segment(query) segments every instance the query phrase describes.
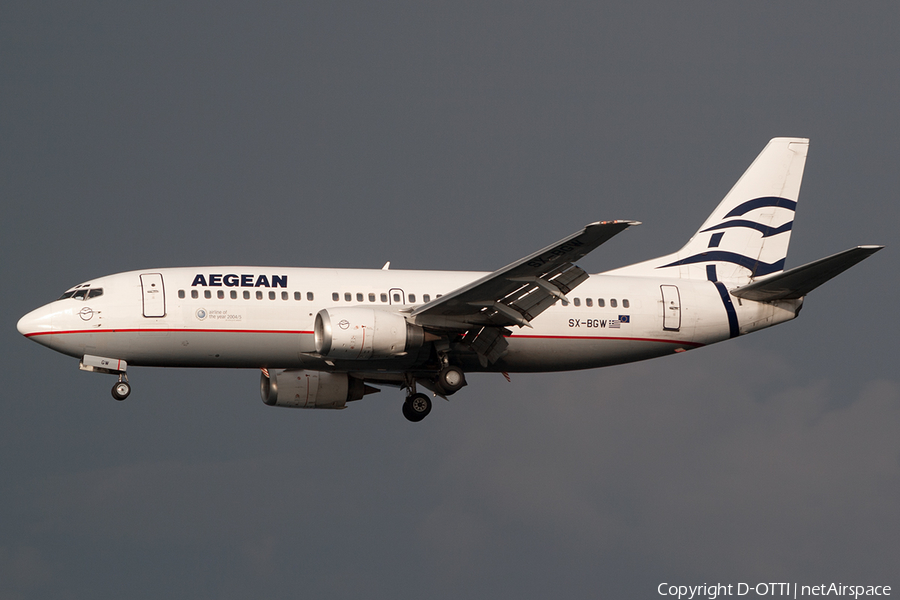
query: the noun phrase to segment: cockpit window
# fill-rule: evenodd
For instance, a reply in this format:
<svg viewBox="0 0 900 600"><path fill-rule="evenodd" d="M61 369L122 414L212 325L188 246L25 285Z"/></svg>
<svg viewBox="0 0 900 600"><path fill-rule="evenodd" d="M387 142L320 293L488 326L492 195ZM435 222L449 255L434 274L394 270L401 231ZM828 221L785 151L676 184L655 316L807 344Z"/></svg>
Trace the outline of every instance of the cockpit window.
<svg viewBox="0 0 900 600"><path fill-rule="evenodd" d="M84 300L90 298L95 298L100 296L104 293L102 288L87 288L85 287L65 292L58 300L62 300L70 298L78 300Z"/></svg>

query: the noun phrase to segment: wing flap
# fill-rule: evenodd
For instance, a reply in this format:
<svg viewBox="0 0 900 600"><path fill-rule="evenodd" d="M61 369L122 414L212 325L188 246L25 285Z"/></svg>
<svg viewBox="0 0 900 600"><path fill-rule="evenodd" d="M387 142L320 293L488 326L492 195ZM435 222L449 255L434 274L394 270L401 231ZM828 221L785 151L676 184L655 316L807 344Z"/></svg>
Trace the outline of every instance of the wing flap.
<svg viewBox="0 0 900 600"><path fill-rule="evenodd" d="M801 298L814 289L883 248L885 246L869 245L849 249L839 253L789 270L735 289L730 292L733 296L761 302Z"/></svg>
<svg viewBox="0 0 900 600"><path fill-rule="evenodd" d="M503 328L491 327L485 327L478 330L473 330L468 332L464 340L480 358L483 366L493 363L505 354L508 344L505 335L509 335L511 332Z"/></svg>
<svg viewBox="0 0 900 600"><path fill-rule="evenodd" d="M612 237L630 226L640 224L635 221L607 221L592 224L562 240L418 308L411 315L420 325L462 330L466 330L475 325L503 327L513 325L524 326L589 277L588 274L573 263Z"/></svg>

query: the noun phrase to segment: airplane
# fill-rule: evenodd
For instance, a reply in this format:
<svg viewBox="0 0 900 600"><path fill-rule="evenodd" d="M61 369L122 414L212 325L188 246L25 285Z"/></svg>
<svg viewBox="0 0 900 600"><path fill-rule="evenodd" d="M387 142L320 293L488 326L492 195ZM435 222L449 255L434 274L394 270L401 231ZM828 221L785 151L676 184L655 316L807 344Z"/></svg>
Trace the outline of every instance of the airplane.
<svg viewBox="0 0 900 600"><path fill-rule="evenodd" d="M266 405L298 408L341 409L386 385L406 391L401 413L415 423L431 412L433 396L446 399L466 385L466 373L552 372L603 367L680 353L743 335L796 318L808 292L884 247L877 245L858 246L799 267L784 269L809 142L806 138L773 138L688 242L675 253L590 276L574 263L638 221L622 220L594 222L567 237L493 272L393 270L388 262L382 269L277 268L234 266L145 269L101 277L68 289L60 298L21 317L16 327L25 337L78 360L81 370L116 375L112 396L123 401L131 392L126 369L136 366L260 369L260 395Z"/></svg>

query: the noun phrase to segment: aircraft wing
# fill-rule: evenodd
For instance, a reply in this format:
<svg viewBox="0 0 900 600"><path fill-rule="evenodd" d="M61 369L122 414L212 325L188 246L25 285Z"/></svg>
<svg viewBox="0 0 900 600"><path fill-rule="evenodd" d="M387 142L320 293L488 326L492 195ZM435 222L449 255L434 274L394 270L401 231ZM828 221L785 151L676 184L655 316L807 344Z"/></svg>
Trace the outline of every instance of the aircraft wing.
<svg viewBox="0 0 900 600"><path fill-rule="evenodd" d="M535 253L525 257L472 283L457 289L415 309L411 315L419 325L467 332L474 327L500 328L514 325L531 327L529 322L588 278L588 273L572 264L621 231L640 222L619 220L591 223L581 230Z"/></svg>

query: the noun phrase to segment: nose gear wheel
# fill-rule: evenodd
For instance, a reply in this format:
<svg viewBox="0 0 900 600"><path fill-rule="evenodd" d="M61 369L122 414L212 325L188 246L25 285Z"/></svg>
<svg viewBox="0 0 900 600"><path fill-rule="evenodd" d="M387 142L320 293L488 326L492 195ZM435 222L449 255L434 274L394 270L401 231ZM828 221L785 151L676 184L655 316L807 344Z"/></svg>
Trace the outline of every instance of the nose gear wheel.
<svg viewBox="0 0 900 600"><path fill-rule="evenodd" d="M131 391L130 385L124 377L125 376L120 375L120 379L112 388L112 397L118 401L124 400L130 395Z"/></svg>

